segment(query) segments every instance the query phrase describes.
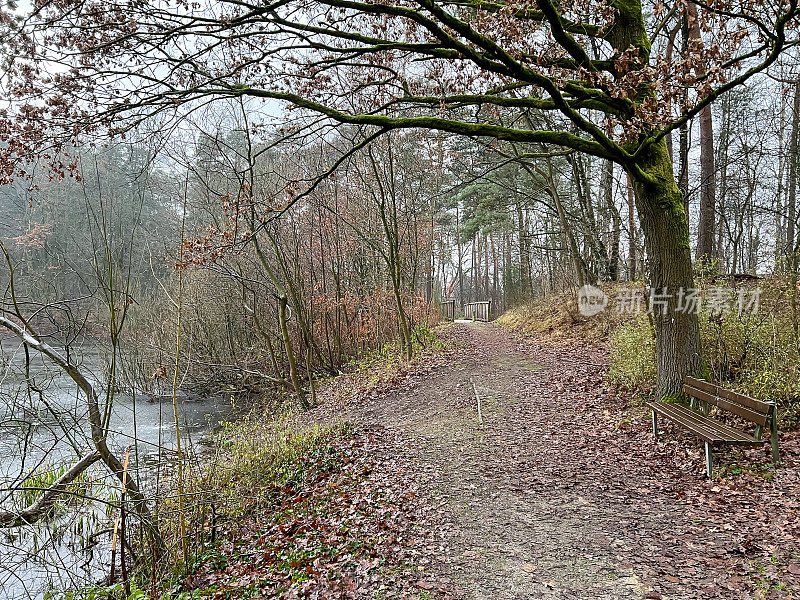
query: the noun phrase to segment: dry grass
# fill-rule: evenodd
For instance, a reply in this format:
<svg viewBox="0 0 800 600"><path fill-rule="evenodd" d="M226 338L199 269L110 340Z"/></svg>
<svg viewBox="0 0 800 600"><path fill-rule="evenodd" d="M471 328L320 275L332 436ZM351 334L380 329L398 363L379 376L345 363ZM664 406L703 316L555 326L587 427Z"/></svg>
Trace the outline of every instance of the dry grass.
<svg viewBox="0 0 800 600"><path fill-rule="evenodd" d="M568 290L536 299L524 305L512 308L499 317L496 322L505 328L518 333L558 342L565 342L580 340L602 348L610 348L610 339L613 332L622 324L630 320L632 315L619 313L610 305L606 311L591 317L583 317L578 310L576 290ZM612 304L618 293L624 288L631 288L631 284L621 284L603 283L598 285L606 294Z"/></svg>

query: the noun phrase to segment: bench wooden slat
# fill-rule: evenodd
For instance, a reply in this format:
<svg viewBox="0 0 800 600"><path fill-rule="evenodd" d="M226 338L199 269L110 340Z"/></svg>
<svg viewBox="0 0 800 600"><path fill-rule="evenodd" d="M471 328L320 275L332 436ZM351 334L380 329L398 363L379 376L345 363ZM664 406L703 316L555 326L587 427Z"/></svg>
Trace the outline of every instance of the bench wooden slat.
<svg viewBox="0 0 800 600"><path fill-rule="evenodd" d="M690 422L693 426L693 430L701 430L705 432L704 441L711 443L720 443L742 445L763 445L763 442L757 440L753 437L719 422L696 411L679 404L661 404L668 407L669 415L664 415L673 418L680 418L680 423L685 426Z"/></svg>
<svg viewBox="0 0 800 600"><path fill-rule="evenodd" d="M753 398L718 386L717 395L749 408L768 417L772 414L775 404L764 402Z"/></svg>
<svg viewBox="0 0 800 600"><path fill-rule="evenodd" d="M657 409L660 413L674 421L683 427L691 431L703 440L713 444L727 442L733 437L726 431L717 426L716 422L701 419L701 414L680 405L671 403L657 403Z"/></svg>
<svg viewBox="0 0 800 600"><path fill-rule="evenodd" d="M703 414L695 412L696 418L704 422L711 424L719 430L726 438L726 443L741 443L747 445L762 446L765 442L756 438L748 433L727 425Z"/></svg>
<svg viewBox="0 0 800 600"><path fill-rule="evenodd" d="M694 433L704 441L714 444L722 443L732 445L755 446L762 446L765 442L736 429L719 422L698 412L678 404L657 402L648 404L652 409L677 422Z"/></svg>
<svg viewBox="0 0 800 600"><path fill-rule="evenodd" d="M721 394L714 395L703 390L695 388L690 385L684 385L683 389L685 393L727 411L737 415L749 421L757 424L763 427L768 421L768 415L757 412L749 408L723 398Z"/></svg>
<svg viewBox="0 0 800 600"><path fill-rule="evenodd" d="M758 413L735 402L731 402L720 397L716 401L716 406L721 409L726 410L759 425L765 426L769 418L766 414Z"/></svg>
<svg viewBox="0 0 800 600"><path fill-rule="evenodd" d="M746 445L763 445L764 441L755 438L747 433L725 424L699 412L678 404L671 404L676 410L682 414L690 415L691 418L716 433L718 437L717 441L734 444L739 443Z"/></svg>
<svg viewBox="0 0 800 600"><path fill-rule="evenodd" d="M699 389L717 396L722 397L744 406L756 412L770 416L774 409L774 404L761 401L745 395L732 391L713 383L700 379L686 376L685 383Z"/></svg>
<svg viewBox="0 0 800 600"><path fill-rule="evenodd" d="M675 405L680 412L690 414L692 418L718 434L719 441L750 441L756 439L747 434L713 419L699 412L680 405Z"/></svg>
<svg viewBox="0 0 800 600"><path fill-rule="evenodd" d="M688 384L684 384L683 389L684 393L711 404L716 406L716 398L713 392L709 392L705 390L696 388Z"/></svg>
<svg viewBox="0 0 800 600"><path fill-rule="evenodd" d="M688 376L684 378L684 383L690 385L694 387L702 390L711 394L716 394L718 386L712 383L705 380Z"/></svg>
<svg viewBox="0 0 800 600"><path fill-rule="evenodd" d="M670 404L662 403L648 403L647 406L657 413L661 414L674 421L691 432L705 442L714 443L723 441L710 430L703 427L697 427L691 422L684 418L682 414L675 410Z"/></svg>

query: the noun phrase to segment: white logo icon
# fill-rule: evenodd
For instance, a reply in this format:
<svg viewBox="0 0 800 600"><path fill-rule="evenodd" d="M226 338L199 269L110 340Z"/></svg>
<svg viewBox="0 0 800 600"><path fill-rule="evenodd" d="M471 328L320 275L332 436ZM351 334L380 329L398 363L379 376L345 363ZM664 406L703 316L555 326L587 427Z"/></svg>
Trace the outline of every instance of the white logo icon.
<svg viewBox="0 0 800 600"><path fill-rule="evenodd" d="M591 285L584 285L578 291L578 309L581 315L588 317L596 315L604 311L608 303L607 295L600 289Z"/></svg>

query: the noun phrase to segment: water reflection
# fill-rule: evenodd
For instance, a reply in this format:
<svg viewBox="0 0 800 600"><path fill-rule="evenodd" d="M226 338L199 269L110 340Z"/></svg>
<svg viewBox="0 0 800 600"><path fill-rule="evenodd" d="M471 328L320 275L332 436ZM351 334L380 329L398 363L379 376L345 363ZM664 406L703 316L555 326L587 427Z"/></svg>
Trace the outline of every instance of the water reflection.
<svg viewBox="0 0 800 600"><path fill-rule="evenodd" d="M17 341L5 337L0 343L0 489L5 490L18 485L32 472L40 473L44 480L60 466L75 460L91 447L85 400L69 377L34 352L27 355ZM62 516L36 526L0 530L0 600L23 598L41 598L48 589L65 590L97 582L108 570L107 535L94 535L106 525L107 503L83 504L79 511L65 511ZM175 458L175 424L171 397L116 393L108 412L109 445L120 457L129 449L131 458L131 472L136 473L145 489L155 487L155 477L165 462ZM198 448L200 441L232 413L231 399L220 397L199 398L179 393L178 406L183 447L192 450ZM103 346L88 339L71 349L72 356L99 391L104 388ZM113 497L119 484L109 478L99 462L88 475L92 494L104 498ZM19 507L19 495L0 490L0 508Z"/></svg>

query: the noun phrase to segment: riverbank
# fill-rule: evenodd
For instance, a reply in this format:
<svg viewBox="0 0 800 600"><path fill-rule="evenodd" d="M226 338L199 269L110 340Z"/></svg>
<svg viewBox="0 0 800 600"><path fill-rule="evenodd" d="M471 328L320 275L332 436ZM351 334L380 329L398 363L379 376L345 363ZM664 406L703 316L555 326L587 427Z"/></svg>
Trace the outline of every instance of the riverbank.
<svg viewBox="0 0 800 600"><path fill-rule="evenodd" d="M89 449L94 447L87 397L68 373L50 359L22 344L18 337L5 337L0 342L0 365L4 366L0 380L0 513L6 514L6 522L0 530L0 597L4 600L40 600L48 595L93 584L108 576L114 524L119 517L118 504L122 482L102 463L92 461ZM118 460L127 464L126 477L139 483L147 497L159 498L162 480L166 478L176 460L176 418L172 398L155 398L117 391L110 400L105 395L108 373L107 344L100 338L77 338L66 350L58 349L95 389L106 433L106 443ZM220 423L231 419L232 408L230 396L195 398L182 393L177 400L177 418L184 458L202 452L202 442L218 428ZM37 504L75 465L86 466L52 503ZM25 513L30 522L8 526L8 516Z"/></svg>

